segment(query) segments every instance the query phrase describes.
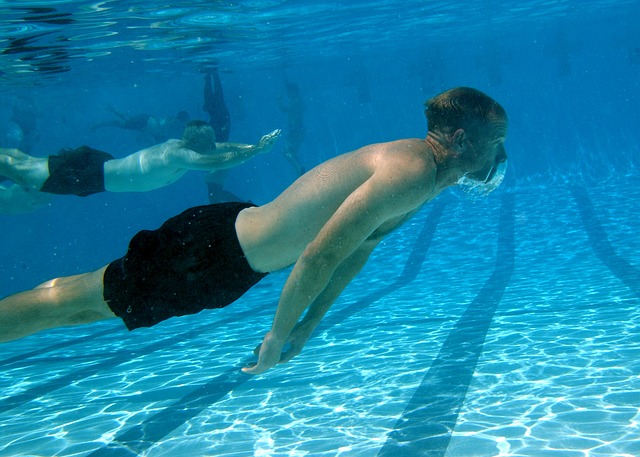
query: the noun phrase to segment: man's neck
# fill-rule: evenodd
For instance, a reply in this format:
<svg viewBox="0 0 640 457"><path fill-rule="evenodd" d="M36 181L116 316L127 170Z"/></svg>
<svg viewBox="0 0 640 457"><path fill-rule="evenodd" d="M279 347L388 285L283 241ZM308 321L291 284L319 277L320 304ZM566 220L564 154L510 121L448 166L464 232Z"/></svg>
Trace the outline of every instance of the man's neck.
<svg viewBox="0 0 640 457"><path fill-rule="evenodd" d="M432 152L437 169L436 176L436 180L440 186L445 187L455 184L460 177L460 173L455 165L457 154L448 145L449 141L446 135L435 132L429 132L425 140Z"/></svg>

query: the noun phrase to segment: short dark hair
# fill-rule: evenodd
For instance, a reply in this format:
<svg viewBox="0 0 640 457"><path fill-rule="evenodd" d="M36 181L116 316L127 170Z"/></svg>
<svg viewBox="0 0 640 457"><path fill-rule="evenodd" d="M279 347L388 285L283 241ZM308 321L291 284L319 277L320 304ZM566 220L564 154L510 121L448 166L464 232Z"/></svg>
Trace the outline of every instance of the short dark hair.
<svg viewBox="0 0 640 457"><path fill-rule="evenodd" d="M187 127L196 127L200 128L210 126L210 124L202 120L192 120L188 122Z"/></svg>
<svg viewBox="0 0 640 457"><path fill-rule="evenodd" d="M215 133L211 125L206 122L199 120L193 120L188 123L183 132L182 141L186 147L202 154L215 149Z"/></svg>
<svg viewBox="0 0 640 457"><path fill-rule="evenodd" d="M480 128L489 126L494 128L507 122L507 114L503 107L489 96L476 89L465 87L459 87L444 92L428 100L425 104L428 130L433 131L442 131L446 133L450 133L460 128L467 130L476 131Z"/></svg>

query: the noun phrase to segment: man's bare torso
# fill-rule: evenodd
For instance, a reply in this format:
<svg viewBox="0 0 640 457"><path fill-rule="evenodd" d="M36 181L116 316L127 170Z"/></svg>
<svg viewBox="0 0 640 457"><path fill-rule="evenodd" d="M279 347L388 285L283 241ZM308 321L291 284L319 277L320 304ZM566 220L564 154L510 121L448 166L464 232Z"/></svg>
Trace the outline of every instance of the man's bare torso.
<svg viewBox="0 0 640 457"><path fill-rule="evenodd" d="M178 180L190 170L172 162L175 160L175 154L182 146L182 141L173 139L160 144L144 149L124 158L111 160L105 163L104 167L105 177L105 190L113 192L138 192L156 189L172 183Z"/></svg>
<svg viewBox="0 0 640 457"><path fill-rule="evenodd" d="M263 206L243 210L237 219L236 227L241 245L250 264L258 271L274 271L295 263L308 244L313 240L341 206L356 190L376 174L394 167L411 167L410 179L423 182L419 190L425 195L417 195L405 211L386 220L371 233L370 238L380 238L399 226L418 210L421 205L436 196L435 163L430 149L424 141L416 139L371 145L334 158L314 168L301 177L272 202ZM368 205L367 200L363 198L362 205ZM406 170L398 170L401 177ZM396 186L391 181L389 186Z"/></svg>

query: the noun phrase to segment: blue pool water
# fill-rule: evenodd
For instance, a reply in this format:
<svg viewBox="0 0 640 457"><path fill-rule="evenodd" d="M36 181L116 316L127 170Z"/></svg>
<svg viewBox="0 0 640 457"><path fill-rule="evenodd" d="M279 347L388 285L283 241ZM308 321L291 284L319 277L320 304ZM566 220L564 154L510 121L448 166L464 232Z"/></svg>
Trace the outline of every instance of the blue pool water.
<svg viewBox="0 0 640 457"><path fill-rule="evenodd" d="M20 100L29 107L35 125L29 153L40 156L85 143L119 157L152 144L136 132L92 127L113 117L109 105L124 113L169 116L184 108L195 118L207 118L202 109L202 67L218 65L231 117L231 141L252 142L277 127L286 141L287 117L278 107L287 80L300 84L306 134L299 157L307 168L337 154L370 143L426 134L421 102L444 89L462 84L482 89L504 105L509 115L509 169L503 186L486 198L473 200L455 191L444 193L383 242L364 269L335 304L301 354L291 362L256 378L240 373L272 321L276 300L289 271L272 273L233 306L167 321L153 328L127 332L118 320L48 331L3 345L0 354L0 456L510 456L640 456L640 236L640 149L640 36L637 31L640 7L633 1L483 2L312 1L174 2L164 9L147 2L0 1L0 135L10 143L12 107ZM188 207L208 202L203 173L192 173L167 188L141 194L99 194L84 198L58 196L34 212L0 215L0 296L31 288L47 279L93 270L122 255L133 233L151 228ZM230 171L224 186L238 195L262 204L276 195L296 176L279 143L273 151Z"/></svg>

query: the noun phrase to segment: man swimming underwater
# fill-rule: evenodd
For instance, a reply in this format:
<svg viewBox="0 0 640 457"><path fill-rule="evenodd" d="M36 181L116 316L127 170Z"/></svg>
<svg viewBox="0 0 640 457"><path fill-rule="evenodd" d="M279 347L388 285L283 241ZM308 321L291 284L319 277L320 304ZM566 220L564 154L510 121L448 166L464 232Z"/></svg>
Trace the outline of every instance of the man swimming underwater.
<svg viewBox="0 0 640 457"><path fill-rule="evenodd" d="M462 87L443 92L425 103L428 131L425 139L406 139L370 145L333 158L305 173L273 201L260 207L245 203L225 203L191 208L164 223L157 231L141 231L132 239L125 256L93 272L51 280L31 290L13 295L0 301L0 336L6 341L58 326L81 324L117 317L130 329L149 326L171 317L229 305L270 272L294 265L281 293L272 326L259 347L257 364L243 369L246 373L259 374L298 355L311 334L340 293L362 268L373 250L387 234L396 229L445 189L458 183L481 183L489 191L498 186L507 156L504 146L507 130L507 114L498 103L478 90Z"/></svg>

